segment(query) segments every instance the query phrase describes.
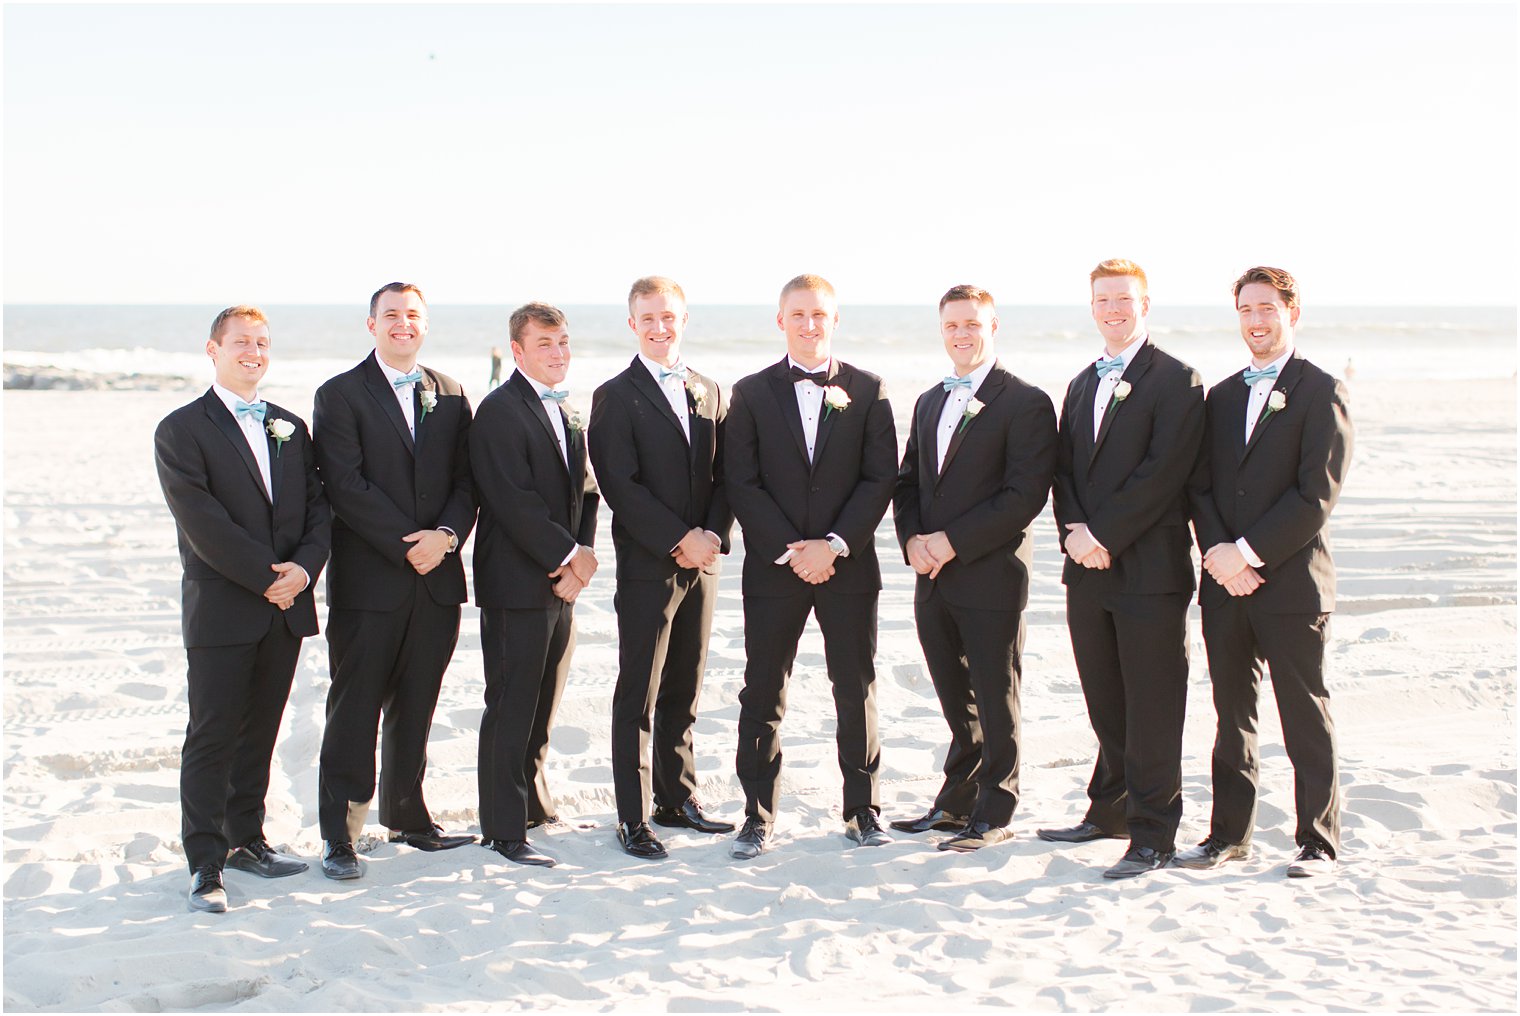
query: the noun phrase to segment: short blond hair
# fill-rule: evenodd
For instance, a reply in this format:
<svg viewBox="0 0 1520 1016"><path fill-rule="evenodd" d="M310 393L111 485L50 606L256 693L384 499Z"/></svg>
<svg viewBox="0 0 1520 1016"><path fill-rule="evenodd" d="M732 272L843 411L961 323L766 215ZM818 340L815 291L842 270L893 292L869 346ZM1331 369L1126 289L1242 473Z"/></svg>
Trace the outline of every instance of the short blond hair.
<svg viewBox="0 0 1520 1016"><path fill-rule="evenodd" d="M224 327L229 320L236 318L245 319L256 324L268 324L268 320L265 314L257 307L250 305L235 305L222 310L213 321L210 332L210 339L220 345L222 340L222 334Z"/></svg>
<svg viewBox="0 0 1520 1016"><path fill-rule="evenodd" d="M662 294L674 296L685 306L686 298L680 285L670 278L656 275L640 278L633 283L628 295L628 304L630 316L634 313L634 300L640 297Z"/></svg>
<svg viewBox="0 0 1520 1016"><path fill-rule="evenodd" d="M817 274L801 274L788 281L781 290L778 305L784 306L786 298L793 291L804 290L818 292L837 304L837 299L834 288L827 280Z"/></svg>
<svg viewBox="0 0 1520 1016"><path fill-rule="evenodd" d="M1137 264L1127 259L1109 259L1100 262L1090 273L1090 285L1100 278L1117 277L1132 277L1137 279L1142 297L1148 295L1148 282L1144 270Z"/></svg>

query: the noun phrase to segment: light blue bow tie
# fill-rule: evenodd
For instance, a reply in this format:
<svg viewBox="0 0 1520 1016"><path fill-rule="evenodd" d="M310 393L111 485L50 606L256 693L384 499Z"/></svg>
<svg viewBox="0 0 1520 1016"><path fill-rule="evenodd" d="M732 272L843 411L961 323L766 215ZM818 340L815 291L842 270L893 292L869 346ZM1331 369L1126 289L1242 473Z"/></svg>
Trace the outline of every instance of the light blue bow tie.
<svg viewBox="0 0 1520 1016"><path fill-rule="evenodd" d="M1245 383L1252 386L1258 381L1265 378L1276 379L1278 375L1278 366L1272 365L1260 370L1254 370L1247 368L1244 372L1243 378Z"/></svg>
<svg viewBox="0 0 1520 1016"><path fill-rule="evenodd" d="M236 405L234 411L237 418L250 417L261 423L265 420L267 409L267 403L262 401L252 404L239 400Z"/></svg>
<svg viewBox="0 0 1520 1016"><path fill-rule="evenodd" d="M540 393L540 400L553 400L557 405L561 404L568 398L569 392L550 389Z"/></svg>
<svg viewBox="0 0 1520 1016"><path fill-rule="evenodd" d="M972 384L970 377L963 378L952 376L948 376L943 379L942 384L944 391L951 392L955 389L961 387L971 388Z"/></svg>
<svg viewBox="0 0 1520 1016"><path fill-rule="evenodd" d="M1115 371L1122 371L1124 367L1124 361L1120 358L1116 358L1106 361L1101 359L1094 364L1095 368L1100 379Z"/></svg>
<svg viewBox="0 0 1520 1016"><path fill-rule="evenodd" d="M393 381L393 386L399 388L408 384L420 382L424 377L420 369L409 374L403 375Z"/></svg>
<svg viewBox="0 0 1520 1016"><path fill-rule="evenodd" d="M669 369L661 368L658 375L658 380L662 382L670 377L675 377L684 382L689 378L690 370L683 365L678 365Z"/></svg>

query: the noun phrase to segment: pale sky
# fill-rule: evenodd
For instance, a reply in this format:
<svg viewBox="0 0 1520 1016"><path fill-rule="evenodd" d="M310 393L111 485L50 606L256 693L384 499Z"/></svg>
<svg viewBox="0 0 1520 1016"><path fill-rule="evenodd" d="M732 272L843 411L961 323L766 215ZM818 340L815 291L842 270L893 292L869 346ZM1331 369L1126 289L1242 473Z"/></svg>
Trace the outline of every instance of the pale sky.
<svg viewBox="0 0 1520 1016"><path fill-rule="evenodd" d="M392 278L420 283L433 303L619 303L637 275L672 274L695 303L769 303L784 280L804 270L828 275L848 303L932 303L951 283L983 284L1005 303L1085 303L1089 268L1104 257L1129 256L1147 268L1155 297L1177 305L1216 303L1242 269L1261 262L1290 269L1319 304L1514 304L1517 274L1517 17L1514 5L1190 6L1151 5L843 6L6 6L4 12L4 300L9 303L349 303Z"/></svg>

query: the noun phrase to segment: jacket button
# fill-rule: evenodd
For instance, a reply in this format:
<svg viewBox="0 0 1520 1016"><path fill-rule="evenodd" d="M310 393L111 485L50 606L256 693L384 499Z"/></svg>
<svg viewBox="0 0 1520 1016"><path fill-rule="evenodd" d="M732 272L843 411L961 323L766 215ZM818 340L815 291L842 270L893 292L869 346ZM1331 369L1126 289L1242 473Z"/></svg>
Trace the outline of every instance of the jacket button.
<svg viewBox="0 0 1520 1016"><path fill-rule="evenodd" d="M811 488L811 492L815 493L819 492L820 488L816 486L815 486Z"/></svg>
<svg viewBox="0 0 1520 1016"><path fill-rule="evenodd" d="M425 492L419 495L420 500L427 500L428 496Z"/></svg>
<svg viewBox="0 0 1520 1016"><path fill-rule="evenodd" d="M1246 489L1237 489L1237 496L1246 496Z"/></svg>

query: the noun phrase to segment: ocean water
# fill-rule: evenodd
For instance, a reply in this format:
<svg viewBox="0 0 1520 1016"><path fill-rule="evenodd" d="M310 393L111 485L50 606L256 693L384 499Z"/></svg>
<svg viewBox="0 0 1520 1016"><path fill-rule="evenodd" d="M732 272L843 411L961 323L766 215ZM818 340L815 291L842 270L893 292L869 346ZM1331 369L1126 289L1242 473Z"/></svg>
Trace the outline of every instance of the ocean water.
<svg viewBox="0 0 1520 1016"><path fill-rule="evenodd" d="M1516 374L1516 308L1309 307L1300 322L1296 344L1307 357L1333 373L1361 379L1433 379L1508 378ZM211 372L203 349L208 326L220 308L209 306L6 305L4 309L4 362L12 369L47 366L78 373L140 373L209 382ZM900 414L911 408L911 398L947 371L935 307L843 306L834 355L884 376ZM307 392L364 356L374 345L365 328L365 306L265 306L270 319L274 359L265 386ZM1069 379L1102 351L1086 306L1013 306L1000 309L997 355L1013 372L1048 391L1058 404ZM693 306L683 348L685 360L724 386L777 360L785 351L773 308L762 306ZM487 391L490 347L507 348L508 306L433 306L422 362L455 377L476 400ZM1154 342L1198 368L1208 386L1240 369L1248 358L1230 305L1216 307L1157 307L1148 320ZM621 305L568 306L573 358L568 384L573 394L588 400L594 387L624 367L637 348Z"/></svg>

